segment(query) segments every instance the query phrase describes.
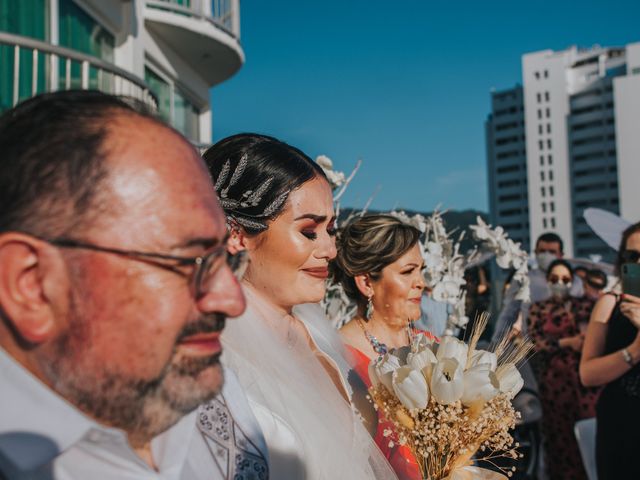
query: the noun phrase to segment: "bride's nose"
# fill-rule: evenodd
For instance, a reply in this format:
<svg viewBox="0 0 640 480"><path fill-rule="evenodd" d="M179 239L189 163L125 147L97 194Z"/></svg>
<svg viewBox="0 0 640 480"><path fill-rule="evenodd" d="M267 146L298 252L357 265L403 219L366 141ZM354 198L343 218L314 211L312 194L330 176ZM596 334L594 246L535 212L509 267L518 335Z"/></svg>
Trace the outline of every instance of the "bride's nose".
<svg viewBox="0 0 640 480"><path fill-rule="evenodd" d="M315 254L319 258L326 258L327 260L331 260L336 257L337 251L335 237L327 233L322 235L319 239L318 247Z"/></svg>

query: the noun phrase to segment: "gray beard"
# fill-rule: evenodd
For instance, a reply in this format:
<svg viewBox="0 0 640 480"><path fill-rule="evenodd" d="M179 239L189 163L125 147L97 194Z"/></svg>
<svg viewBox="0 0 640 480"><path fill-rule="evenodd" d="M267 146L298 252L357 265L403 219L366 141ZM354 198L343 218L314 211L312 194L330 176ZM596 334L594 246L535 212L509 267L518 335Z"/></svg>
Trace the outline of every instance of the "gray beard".
<svg viewBox="0 0 640 480"><path fill-rule="evenodd" d="M45 375L56 392L75 406L102 424L122 429L131 436L148 440L165 431L200 405L209 401L218 393L222 384L215 386L199 386L197 376L209 368L220 368L219 355L202 358L177 359L175 348L171 359L155 379L143 380L127 376L126 372L114 372L109 369L109 364L98 364L86 359L86 354L91 351L91 328L83 315L79 314L78 303L75 298L70 298L71 316L69 330L57 340L42 364ZM182 337L205 331L219 331L224 324L224 318L210 315L189 323L176 339L176 346Z"/></svg>

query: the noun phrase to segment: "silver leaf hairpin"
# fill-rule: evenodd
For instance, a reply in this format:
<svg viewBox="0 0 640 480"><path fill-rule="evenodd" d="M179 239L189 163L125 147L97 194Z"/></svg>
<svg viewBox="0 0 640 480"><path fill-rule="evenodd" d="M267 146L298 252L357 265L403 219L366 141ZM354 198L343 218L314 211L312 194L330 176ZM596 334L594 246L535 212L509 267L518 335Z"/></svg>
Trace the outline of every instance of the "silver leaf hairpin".
<svg viewBox="0 0 640 480"><path fill-rule="evenodd" d="M235 185L242 175L248 163L248 155L244 154L241 158L235 169L227 186L222 190L221 195L224 195L226 197L229 189L234 185Z"/></svg>
<svg viewBox="0 0 640 480"><path fill-rule="evenodd" d="M250 228L255 230L262 231L267 229L267 225L265 223L246 218L238 215L230 215L231 219L240 225L246 228Z"/></svg>
<svg viewBox="0 0 640 480"><path fill-rule="evenodd" d="M230 160L227 160L224 165L216 181L214 186L215 190L221 193L221 197L226 197L226 191L221 191L222 186L225 182L230 171Z"/></svg>
<svg viewBox="0 0 640 480"><path fill-rule="evenodd" d="M283 205L289 195L290 191L285 191L277 197L266 207L261 215L263 217L269 217L273 214L277 212L279 208Z"/></svg>
<svg viewBox="0 0 640 480"><path fill-rule="evenodd" d="M273 181L273 177L270 177L253 192L247 199L244 206L255 206L259 204L262 199L263 195L267 192L271 185Z"/></svg>

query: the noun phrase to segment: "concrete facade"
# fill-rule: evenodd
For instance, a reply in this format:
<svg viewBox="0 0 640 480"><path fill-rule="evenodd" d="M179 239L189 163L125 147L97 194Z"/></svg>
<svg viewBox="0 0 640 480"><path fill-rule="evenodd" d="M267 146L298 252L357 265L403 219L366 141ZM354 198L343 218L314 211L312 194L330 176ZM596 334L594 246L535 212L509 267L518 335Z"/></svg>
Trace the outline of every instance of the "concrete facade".
<svg viewBox="0 0 640 480"><path fill-rule="evenodd" d="M637 133L640 115L640 42L621 48L603 48L579 49L574 47L558 52L547 50L522 55L523 85L522 89L527 196L519 205L501 202L501 187L497 181L496 135L487 127L487 145L491 218L495 223L503 225L512 237L519 239L527 237L523 244L533 248L532 242L542 233L551 231L560 235L565 243L565 254L571 257L599 255L611 260L614 252L602 242L584 222L584 208L597 207L619 214L630 221L640 220L640 197L632 184L635 178L640 178L640 137ZM520 228L513 228L501 214L507 205L512 212L528 210L528 231L525 236ZM486 125L495 123L497 106L495 100L496 93L492 93L492 111Z"/></svg>

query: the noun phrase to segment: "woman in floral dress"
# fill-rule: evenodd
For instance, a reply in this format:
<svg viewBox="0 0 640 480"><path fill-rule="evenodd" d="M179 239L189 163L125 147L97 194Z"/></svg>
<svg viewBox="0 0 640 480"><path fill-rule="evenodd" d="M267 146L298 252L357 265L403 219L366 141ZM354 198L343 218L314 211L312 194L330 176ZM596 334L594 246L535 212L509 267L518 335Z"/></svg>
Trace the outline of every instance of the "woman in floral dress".
<svg viewBox="0 0 640 480"><path fill-rule="evenodd" d="M573 273L569 264L563 260L556 260L549 266L547 278L552 294L550 299L532 304L529 316L529 329L530 335L536 346L536 354L533 364L536 370L540 395L543 406L543 418L542 423L546 449L546 461L549 480L587 480L574 432L574 425L578 420L595 416L595 406L599 389L583 387L579 378L579 367L581 351L584 338L584 328L587 324L594 302L586 297L581 298L569 297L569 290L573 281Z"/></svg>

